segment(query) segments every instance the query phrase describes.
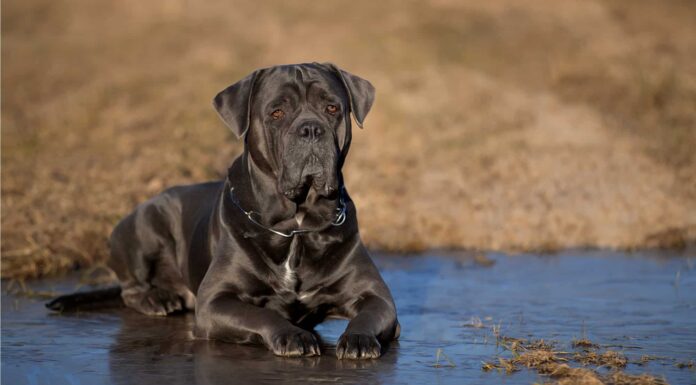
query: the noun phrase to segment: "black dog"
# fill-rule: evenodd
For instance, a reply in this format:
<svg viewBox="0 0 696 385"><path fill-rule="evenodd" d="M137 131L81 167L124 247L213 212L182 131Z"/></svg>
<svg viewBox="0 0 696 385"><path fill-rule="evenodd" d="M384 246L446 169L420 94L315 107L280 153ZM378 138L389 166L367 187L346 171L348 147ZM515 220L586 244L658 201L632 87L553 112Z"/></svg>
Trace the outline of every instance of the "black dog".
<svg viewBox="0 0 696 385"><path fill-rule="evenodd" d="M171 188L139 206L116 226L110 239L111 255L110 265L119 276L122 298L127 306L148 315L163 315L182 310L196 308L195 336L241 343L263 343L277 356L309 356L321 354L318 341L311 329L328 317L351 319L337 346L337 358L366 359L380 357L382 344L398 337L400 330L392 297L360 239L355 208L343 184L342 167L351 143L351 112L360 127L374 100L374 88L369 82L329 64L313 63L272 67L259 70L219 93L213 104L223 120L237 136L245 139L244 153L232 163L225 181ZM60 309L67 301L58 299L48 306Z"/></svg>

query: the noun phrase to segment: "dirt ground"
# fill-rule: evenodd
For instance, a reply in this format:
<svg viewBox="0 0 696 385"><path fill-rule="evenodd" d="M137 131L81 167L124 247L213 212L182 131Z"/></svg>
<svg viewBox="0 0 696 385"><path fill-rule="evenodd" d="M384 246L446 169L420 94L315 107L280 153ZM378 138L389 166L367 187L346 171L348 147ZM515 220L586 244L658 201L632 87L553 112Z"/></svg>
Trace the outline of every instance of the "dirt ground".
<svg viewBox="0 0 696 385"><path fill-rule="evenodd" d="M640 248L645 247L684 247L696 243L696 7L691 1L585 1L567 2L519 0L487 2L438 0L427 3L411 1L291 2L167 1L7 0L2 2L2 277L35 277L93 264L106 258L106 238L112 226L138 203L167 186L219 178L241 148L214 113L210 100L218 91L257 68L282 63L330 61L374 82L378 97L364 130L356 132L346 171L347 186L358 206L363 239L374 249L403 250L454 248L512 251L549 251L574 247Z"/></svg>

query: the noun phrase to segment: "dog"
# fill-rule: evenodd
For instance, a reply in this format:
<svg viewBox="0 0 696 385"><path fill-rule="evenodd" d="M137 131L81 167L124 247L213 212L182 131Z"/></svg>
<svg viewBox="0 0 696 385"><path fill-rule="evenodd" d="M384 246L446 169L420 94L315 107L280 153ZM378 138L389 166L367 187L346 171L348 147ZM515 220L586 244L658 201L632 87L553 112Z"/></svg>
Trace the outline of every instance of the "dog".
<svg viewBox="0 0 696 385"><path fill-rule="evenodd" d="M341 318L351 320L335 346L338 359L371 359L379 357L388 343L398 338L400 330L393 298L360 239L355 207L344 184L342 170L351 142L351 114L360 128L374 101L375 91L371 83L332 64L306 63L271 67L258 70L220 92L212 101L217 113L236 136L244 140L244 151L229 168L225 180L170 188L139 206L116 226L110 238L110 266L118 276L121 297L126 306L147 315L163 316L181 311L195 310L194 335L199 338L221 340L237 343L261 343L277 356L296 357L321 355L321 348L313 328L327 318ZM46 306L63 310L71 299L59 298Z"/></svg>

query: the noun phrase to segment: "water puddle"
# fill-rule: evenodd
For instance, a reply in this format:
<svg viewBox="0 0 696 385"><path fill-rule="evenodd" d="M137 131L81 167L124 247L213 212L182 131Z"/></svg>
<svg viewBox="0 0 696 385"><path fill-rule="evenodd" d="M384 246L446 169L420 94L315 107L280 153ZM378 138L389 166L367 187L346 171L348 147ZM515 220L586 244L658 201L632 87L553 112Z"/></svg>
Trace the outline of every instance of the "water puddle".
<svg viewBox="0 0 696 385"><path fill-rule="evenodd" d="M490 361L506 353L496 342L496 335L557 341L561 348L571 349L571 340L585 337L605 347L620 351L629 359L627 373L650 373L675 384L696 383L696 369L679 369L676 365L696 358L696 258L655 253L625 254L606 252L568 252L551 256L506 256L492 253L487 261L463 255L379 256L375 259L396 300L403 337L378 361L337 361L332 347L345 327L345 321L330 321L316 328L326 344L322 357L298 359L277 358L263 348L194 340L190 333L193 317L189 315L164 318L148 318L125 309L69 314L53 314L44 309L43 300L5 294L8 283L3 281L2 310L2 384L190 384L238 383L242 384L289 383L392 384L422 383L435 384L528 384L550 380L526 369L510 374L481 371L482 361ZM70 292L75 288L77 276L31 283L32 290ZM656 358L639 365L640 358L647 355Z"/></svg>

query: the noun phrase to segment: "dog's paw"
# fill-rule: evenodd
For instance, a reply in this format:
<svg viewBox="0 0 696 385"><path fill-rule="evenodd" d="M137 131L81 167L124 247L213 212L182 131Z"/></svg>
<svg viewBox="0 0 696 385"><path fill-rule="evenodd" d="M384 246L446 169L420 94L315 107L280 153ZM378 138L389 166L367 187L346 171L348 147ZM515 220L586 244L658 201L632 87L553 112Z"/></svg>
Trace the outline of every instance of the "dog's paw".
<svg viewBox="0 0 696 385"><path fill-rule="evenodd" d="M123 298L126 305L145 315L156 316L165 316L171 313L182 311L186 309L186 300L176 293L171 291L154 287L143 292L131 293L124 293Z"/></svg>
<svg viewBox="0 0 696 385"><path fill-rule="evenodd" d="M316 337L311 332L295 327L278 332L272 336L268 345L270 350L277 356L291 357L318 356L321 354L319 344Z"/></svg>
<svg viewBox="0 0 696 385"><path fill-rule="evenodd" d="M363 334L345 333L339 338L336 349L336 354L338 359L372 359L380 357L381 353L381 345L374 335Z"/></svg>

